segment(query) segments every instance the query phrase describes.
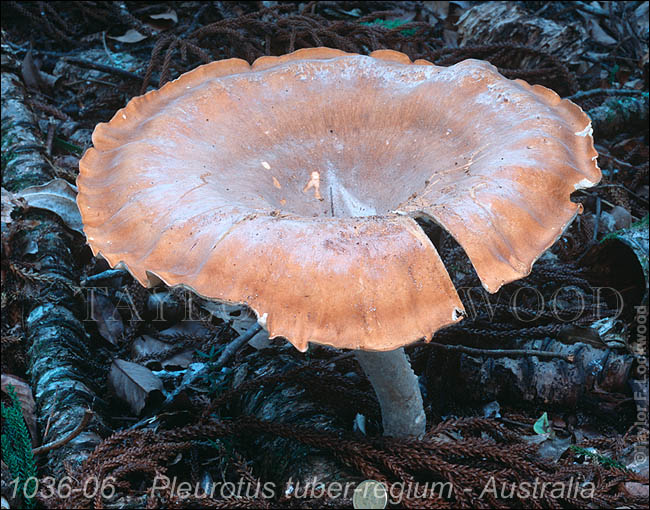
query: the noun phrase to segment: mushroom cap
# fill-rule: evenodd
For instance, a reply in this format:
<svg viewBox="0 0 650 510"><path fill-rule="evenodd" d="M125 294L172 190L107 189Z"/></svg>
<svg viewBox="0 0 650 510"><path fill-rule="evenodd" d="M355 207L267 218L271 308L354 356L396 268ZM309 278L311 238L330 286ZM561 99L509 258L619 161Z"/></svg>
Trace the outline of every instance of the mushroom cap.
<svg viewBox="0 0 650 510"><path fill-rule="evenodd" d="M251 306L271 337L283 336L304 352L310 342L363 350L391 350L425 337L461 319L463 307L439 255L414 218L427 217L445 228L462 245L488 292L528 274L536 258L549 248L581 209L569 196L575 189L594 185L600 178L589 118L578 106L542 86L504 79L490 63L470 59L445 68L386 49L364 56L326 48L312 48L277 57L261 57L252 66L240 59L221 60L196 68L157 90L133 99L108 122L96 126L93 143L80 162L78 203L90 247L113 266L124 265L141 284L185 285L206 298Z"/></svg>

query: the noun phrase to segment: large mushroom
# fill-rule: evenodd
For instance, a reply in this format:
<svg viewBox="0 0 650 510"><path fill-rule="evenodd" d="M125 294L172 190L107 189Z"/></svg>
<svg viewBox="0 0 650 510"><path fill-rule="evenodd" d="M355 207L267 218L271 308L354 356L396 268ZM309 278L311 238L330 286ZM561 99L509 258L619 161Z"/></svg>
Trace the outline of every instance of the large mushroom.
<svg viewBox="0 0 650 510"><path fill-rule="evenodd" d="M124 265L142 285L183 285L212 300L249 305L271 337L284 337L303 352L311 342L354 350L374 387L381 405L384 434L397 437L421 436L426 428L419 386L402 347L460 320L464 309L439 255L415 219L432 220L447 230L463 247L487 290L494 293L504 284L527 275L537 257L556 241L581 208L569 198L574 190L594 185L600 178L588 117L579 107L546 88L504 78L488 63L470 59L449 67L439 67L394 51L380 50L366 56L313 47L279 57L261 57L252 66L240 59L221 60L199 67L157 90L131 100L110 122L96 126L93 143L80 162L78 202L90 248L113 266Z"/></svg>

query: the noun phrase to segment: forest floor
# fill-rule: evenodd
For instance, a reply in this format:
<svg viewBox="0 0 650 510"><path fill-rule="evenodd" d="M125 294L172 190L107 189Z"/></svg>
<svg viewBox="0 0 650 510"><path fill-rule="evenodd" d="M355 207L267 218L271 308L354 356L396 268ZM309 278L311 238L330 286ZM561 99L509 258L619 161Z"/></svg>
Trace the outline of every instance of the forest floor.
<svg viewBox="0 0 650 510"><path fill-rule="evenodd" d="M353 508L354 489L367 478L383 483L389 494L373 503L394 508L646 508L648 500L648 370L647 341L648 267L648 2L78 2L2 2L2 508ZM85 238L75 200L79 159L91 144L92 131L133 98L209 61L237 57L248 61L318 45L364 54L386 47L445 67L469 58L489 61L505 76L543 85L580 105L591 116L602 181L571 196L585 210L525 277L488 296L459 246L443 231L437 246L469 314L461 323L439 332L429 344L420 341L406 349L422 387L429 428L423 440L402 441L382 437L379 403L353 356L319 345L302 354L282 339L269 340L262 330L226 359L220 357L226 346L256 323L249 309L219 306L178 288L146 289L126 273L93 256Z"/></svg>

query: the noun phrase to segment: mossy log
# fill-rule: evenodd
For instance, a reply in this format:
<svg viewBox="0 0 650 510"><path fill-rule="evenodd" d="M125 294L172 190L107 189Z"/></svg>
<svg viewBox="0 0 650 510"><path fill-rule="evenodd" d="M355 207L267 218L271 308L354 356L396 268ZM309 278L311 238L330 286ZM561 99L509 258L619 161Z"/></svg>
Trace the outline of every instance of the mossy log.
<svg viewBox="0 0 650 510"><path fill-rule="evenodd" d="M647 129L649 115L648 94L644 94L639 97L614 97L606 100L599 106L591 109L587 112L591 119L595 135L598 137L606 137L623 132L630 132L636 129L640 130Z"/></svg>
<svg viewBox="0 0 650 510"><path fill-rule="evenodd" d="M10 241L12 259L33 268L26 274L23 316L23 324L28 343L28 361L31 383L37 407L37 419L41 435L48 431L41 439L45 443L62 439L80 423L86 410L97 407L100 386L106 378L105 367L95 361L97 354L92 354L88 348L89 337L84 328L84 303L78 292L79 274L72 248L84 243L77 234L68 230L56 215L31 209L20 218L29 228L16 230ZM45 149L33 114L25 104L25 93L17 75L6 73L2 75L2 133L3 165L2 186L12 191L18 191L28 186L44 184L54 178L51 167L43 156ZM105 426L97 416L87 429L67 444L47 453L47 473L59 477L64 475L64 462L73 466L84 459L101 440L99 432Z"/></svg>

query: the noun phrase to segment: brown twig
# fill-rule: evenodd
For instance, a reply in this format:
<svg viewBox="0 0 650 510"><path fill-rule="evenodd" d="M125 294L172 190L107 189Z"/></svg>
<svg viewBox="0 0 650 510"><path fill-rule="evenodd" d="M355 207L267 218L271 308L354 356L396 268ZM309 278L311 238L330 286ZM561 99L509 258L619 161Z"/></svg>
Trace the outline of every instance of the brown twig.
<svg viewBox="0 0 650 510"><path fill-rule="evenodd" d="M42 454L65 445L80 434L87 426L94 414L90 409L86 409L83 418L76 428L63 438L61 439L33 449L32 451L33 455L37 455Z"/></svg>

